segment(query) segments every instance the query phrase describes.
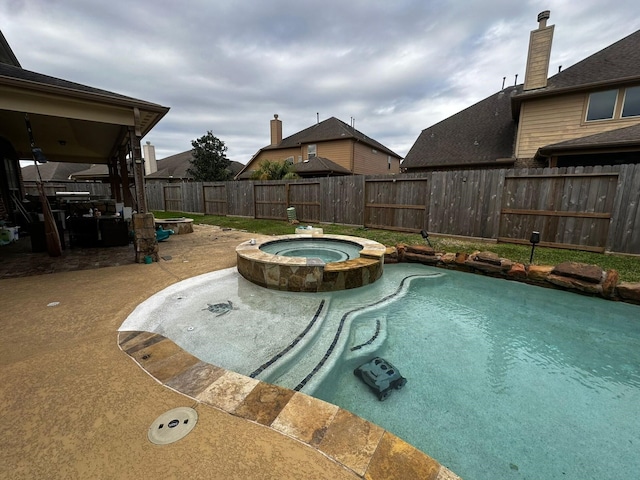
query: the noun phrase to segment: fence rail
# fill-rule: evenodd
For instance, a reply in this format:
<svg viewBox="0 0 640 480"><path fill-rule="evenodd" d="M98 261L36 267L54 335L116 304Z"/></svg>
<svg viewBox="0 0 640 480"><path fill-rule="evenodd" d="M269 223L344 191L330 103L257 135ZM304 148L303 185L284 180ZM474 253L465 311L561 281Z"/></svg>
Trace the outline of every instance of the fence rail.
<svg viewBox="0 0 640 480"><path fill-rule="evenodd" d="M425 229L432 233L493 239L515 243L528 243L532 230L540 231L543 245L588 250L640 254L640 163L627 165L509 170L462 170L388 176L349 176L287 181L244 181L147 185L147 200L150 209L286 220L288 207L295 207L298 220L304 223L334 223L415 232Z"/></svg>

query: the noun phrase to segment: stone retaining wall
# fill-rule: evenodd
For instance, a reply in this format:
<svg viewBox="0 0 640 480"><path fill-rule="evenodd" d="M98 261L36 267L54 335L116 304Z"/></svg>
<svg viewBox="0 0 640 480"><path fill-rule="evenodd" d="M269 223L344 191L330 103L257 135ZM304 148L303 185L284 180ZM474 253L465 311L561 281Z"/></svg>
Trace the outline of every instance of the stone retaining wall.
<svg viewBox="0 0 640 480"><path fill-rule="evenodd" d="M564 262L555 266L527 265L502 258L493 252L455 253L436 252L432 247L420 245L415 246L399 244L395 247L388 247L385 253L385 263L411 262L487 275L524 282L541 286L566 290L581 294L599 296L606 299L623 301L640 305L640 283L619 282L619 273L615 270L604 271L599 266L573 262Z"/></svg>

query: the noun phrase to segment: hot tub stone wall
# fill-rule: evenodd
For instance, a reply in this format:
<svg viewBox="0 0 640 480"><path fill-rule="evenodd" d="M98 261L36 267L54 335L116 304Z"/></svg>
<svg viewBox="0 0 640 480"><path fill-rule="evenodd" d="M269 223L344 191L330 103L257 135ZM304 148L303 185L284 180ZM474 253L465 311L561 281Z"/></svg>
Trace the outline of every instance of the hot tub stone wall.
<svg viewBox="0 0 640 480"><path fill-rule="evenodd" d="M288 257L269 254L260 250L260 245L265 242L245 242L236 247L238 272L247 280L267 288L287 291L304 292L334 291L361 287L374 282L382 276L386 247L374 241L345 236L323 235L323 238L341 240L359 244L363 247L358 258L341 262L334 262L326 264L319 259L299 257ZM305 237L312 238L317 236L297 234L290 236L282 236L277 239L300 239Z"/></svg>
<svg viewBox="0 0 640 480"><path fill-rule="evenodd" d="M536 265L526 265L503 258L492 252L475 252L470 255L463 253L440 253L427 246L409 246L400 244L395 247L388 247L385 254L393 262L415 262L440 267L472 272L529 283L552 288L557 288L583 294L599 296L608 299L640 304L640 283L619 282L619 273L614 269L606 271L595 265L573 262L564 262L556 266Z"/></svg>
<svg viewBox="0 0 640 480"><path fill-rule="evenodd" d="M184 234L193 233L193 219L189 218L176 218L172 219L156 219L155 221L156 227L160 227L164 230L172 230L176 234Z"/></svg>

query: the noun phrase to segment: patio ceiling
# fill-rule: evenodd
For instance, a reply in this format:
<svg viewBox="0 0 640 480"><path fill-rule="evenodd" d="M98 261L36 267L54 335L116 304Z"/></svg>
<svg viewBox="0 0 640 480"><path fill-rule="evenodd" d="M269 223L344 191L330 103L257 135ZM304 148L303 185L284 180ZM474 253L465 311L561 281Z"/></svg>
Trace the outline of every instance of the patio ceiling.
<svg viewBox="0 0 640 480"><path fill-rule="evenodd" d="M36 146L41 149L47 160L61 162L106 164L116 153L120 146L128 142L128 129L133 126L138 137L143 138L170 109L163 106L45 76L14 67L2 65L0 71L0 135L9 140L21 159L32 159L30 141L25 122L25 114L28 114Z"/></svg>

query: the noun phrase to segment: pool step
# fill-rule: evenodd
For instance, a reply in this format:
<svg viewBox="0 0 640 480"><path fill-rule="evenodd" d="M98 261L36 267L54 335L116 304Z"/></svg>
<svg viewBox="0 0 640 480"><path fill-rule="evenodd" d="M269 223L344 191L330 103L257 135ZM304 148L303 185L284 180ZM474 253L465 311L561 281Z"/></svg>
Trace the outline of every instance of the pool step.
<svg viewBox="0 0 640 480"><path fill-rule="evenodd" d="M319 353L323 347L317 345L324 342L317 342L320 336L331 330L331 326L327 324L327 314L329 310L329 301L325 299L321 303L307 326L290 345L270 359L249 375L252 377L292 389L310 372L324 354Z"/></svg>
<svg viewBox="0 0 640 480"><path fill-rule="evenodd" d="M337 361L350 361L357 364L362 358L374 355L386 337L386 321L382 319L369 319L358 324L352 331L351 316L345 313L328 313L328 307L326 312L316 323L313 329L309 331L302 341L271 365L263 370L256 378L291 389L304 391L308 393L314 389L321 379L323 374L331 368Z"/></svg>

